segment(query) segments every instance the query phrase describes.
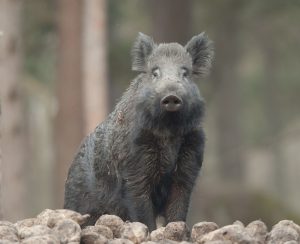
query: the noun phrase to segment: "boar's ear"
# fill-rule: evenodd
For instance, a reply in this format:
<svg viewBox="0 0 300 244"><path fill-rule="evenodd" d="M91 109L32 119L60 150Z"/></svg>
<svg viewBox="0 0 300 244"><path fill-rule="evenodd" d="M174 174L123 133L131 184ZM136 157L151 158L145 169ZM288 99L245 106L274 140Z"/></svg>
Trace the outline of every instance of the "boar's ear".
<svg viewBox="0 0 300 244"><path fill-rule="evenodd" d="M131 53L132 57L132 70L137 71L145 71L145 67L148 56L151 54L156 45L151 37L148 36L140 32L138 35L136 40L133 45Z"/></svg>
<svg viewBox="0 0 300 244"><path fill-rule="evenodd" d="M212 41L209 40L207 36L203 31L201 34L195 36L187 43L185 47L188 53L191 55L193 64L193 73L197 75L205 75L209 72L214 54L213 45Z"/></svg>

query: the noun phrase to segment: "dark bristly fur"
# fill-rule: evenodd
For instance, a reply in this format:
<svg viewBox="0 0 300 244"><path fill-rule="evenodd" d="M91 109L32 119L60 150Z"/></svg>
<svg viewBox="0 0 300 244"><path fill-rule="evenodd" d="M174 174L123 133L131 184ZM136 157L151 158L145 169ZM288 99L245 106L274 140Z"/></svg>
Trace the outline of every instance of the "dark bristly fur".
<svg viewBox="0 0 300 244"><path fill-rule="evenodd" d="M145 223L152 230L156 228L155 218L159 215L165 217L167 222L185 220L188 208L190 196L197 176L202 164L204 145L204 134L201 125L204 109L204 103L197 87L193 81L195 75L206 73L210 66L213 53L211 41L202 33L192 38L185 47L176 43L162 44L156 45L151 38L140 32L133 46L132 55L132 69L141 72L131 84L112 113L83 142L70 168L65 187L65 208L92 215L88 224L93 224L101 214L114 214L120 216L123 220L138 221ZM169 94L178 96L182 101L182 107L177 111L173 112L165 111L161 105L161 99Z"/></svg>

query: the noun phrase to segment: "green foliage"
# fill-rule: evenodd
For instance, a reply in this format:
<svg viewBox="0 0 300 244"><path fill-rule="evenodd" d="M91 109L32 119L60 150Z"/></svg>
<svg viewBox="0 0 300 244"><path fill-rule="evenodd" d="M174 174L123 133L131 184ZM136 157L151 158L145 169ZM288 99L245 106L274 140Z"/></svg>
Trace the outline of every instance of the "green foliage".
<svg viewBox="0 0 300 244"><path fill-rule="evenodd" d="M22 36L23 40L24 58L24 65L25 73L30 76L39 81L50 85L55 78L55 71L56 51L57 45L56 20L56 10L55 1L47 0L40 1L38 0L25 0L22 18L23 30Z"/></svg>

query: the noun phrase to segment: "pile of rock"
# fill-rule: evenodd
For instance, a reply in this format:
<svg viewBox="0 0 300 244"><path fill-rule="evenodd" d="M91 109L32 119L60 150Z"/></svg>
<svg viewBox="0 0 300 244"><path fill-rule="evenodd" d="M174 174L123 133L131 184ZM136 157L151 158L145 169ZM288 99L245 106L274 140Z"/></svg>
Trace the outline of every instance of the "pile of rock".
<svg viewBox="0 0 300 244"><path fill-rule="evenodd" d="M82 229L80 225L84 224L89 216L80 214L73 211L60 209L58 210L52 210L46 209L36 217L19 221L15 224L5 221L0 221L0 243L46 243L51 244L62 243L105 244L137 244L142 243L146 244L165 243L180 243L185 244L189 243L206 244L229 244L233 243L250 244L278 244L276 243L295 244L300 243L300 226L289 220L283 220L274 226L269 233L266 226L262 221L255 221L246 226L242 223L238 221L230 225L219 228L214 222L201 222L194 225L190 231L184 222L174 222L170 223L165 227L161 227L149 233L147 226L138 222L125 222L119 217L112 215L104 215L100 217L94 226L88 226Z"/></svg>

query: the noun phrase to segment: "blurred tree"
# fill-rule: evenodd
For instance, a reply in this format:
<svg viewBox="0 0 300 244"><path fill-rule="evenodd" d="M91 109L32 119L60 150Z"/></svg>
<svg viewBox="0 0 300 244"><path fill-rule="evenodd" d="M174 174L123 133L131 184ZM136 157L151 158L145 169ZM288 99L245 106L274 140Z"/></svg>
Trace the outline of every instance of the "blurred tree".
<svg viewBox="0 0 300 244"><path fill-rule="evenodd" d="M268 126L267 130L268 136L272 142L271 149L273 157L274 166L273 171L274 169L274 185L278 196L284 196L285 194L284 186L285 178L283 159L281 151L280 140L276 139L279 135L279 133L282 129L281 120L279 116L277 111L280 106L279 96L280 90L278 86L278 75L273 71L279 68L277 53L277 50L274 46L274 42L270 43L267 36L261 33L261 37L264 36L264 40L262 41L262 45L264 49L265 73L264 85L263 89L264 95L264 104L266 118Z"/></svg>
<svg viewBox="0 0 300 244"><path fill-rule="evenodd" d="M217 136L218 164L219 176L221 181L231 183L242 182L244 178L244 167L242 147L242 135L240 126L241 106L240 89L241 85L238 78L239 52L239 30L241 26L239 17L242 9L243 1L235 0L227 1L211 1L210 3L212 8L217 11L216 15L218 16L215 28L216 30L214 38L216 53L216 58L211 76L216 90L216 105L217 113L216 118Z"/></svg>
<svg viewBox="0 0 300 244"><path fill-rule="evenodd" d="M58 76L56 86L56 91L58 107L58 111L55 122L56 148L56 181L55 193L57 201L57 207L62 207L62 204L64 192L64 185L68 169L76 150L77 149L84 134L83 113L82 82L82 69L81 56L82 44L81 40L82 30L81 26L82 8L82 2L79 0L65 0L63 1L58 1L58 36L59 40L58 63Z"/></svg>
<svg viewBox="0 0 300 244"><path fill-rule="evenodd" d="M1 107L1 92L0 94L0 219L4 218L3 217L3 211L2 207L3 209L2 202L3 204L2 195L2 185L3 183L2 176L3 178L2 173L2 124Z"/></svg>
<svg viewBox="0 0 300 244"><path fill-rule="evenodd" d="M57 22L56 20L57 16L57 1L49 0L38 1L36 0L23 0L22 21L22 42L24 49L23 51L25 60L24 67L25 74L31 77L40 83L44 83L45 87L53 87L56 76L56 72L57 64L56 66L57 50L57 30L56 26Z"/></svg>
<svg viewBox="0 0 300 244"><path fill-rule="evenodd" d="M108 110L108 93L107 70L107 52L106 54L107 45L106 41L107 37L106 30L107 26L106 19L106 0L91 0L87 1L84 1L83 12L83 48L82 52L83 68L83 96L84 118L84 130L85 134L89 133L94 130L97 124L104 120Z"/></svg>
<svg viewBox="0 0 300 244"><path fill-rule="evenodd" d="M106 60L106 1L91 0L83 2L79 0L68 0L64 1L58 1L59 5L59 35L60 39L59 54L57 91L58 105L59 108L56 123L57 173L57 184L56 191L58 202L58 206L62 206L62 201L64 189L64 184L70 163L77 148L78 148L83 137L93 131L98 124L103 121L107 113L108 101L107 67Z"/></svg>
<svg viewBox="0 0 300 244"><path fill-rule="evenodd" d="M25 131L24 110L24 105L21 82L22 64L21 37L21 24L20 20L22 1L16 0L0 0L0 30L2 33L0 37L0 78L1 76L0 85L0 93L2 108L2 115L1 123L3 128L1 138L6 143L2 143L3 155L3 159L1 171L2 175L2 191L3 217L10 220L14 221L20 218L25 217L26 205L25 201L26 197L26 158L27 147Z"/></svg>
<svg viewBox="0 0 300 244"><path fill-rule="evenodd" d="M154 40L157 42L178 42L184 45L188 40L190 38L191 22L192 15L191 14L192 0L181 1L183 0L165 0L161 1L157 0L148 0L148 4L150 5L152 19Z"/></svg>
<svg viewBox="0 0 300 244"><path fill-rule="evenodd" d="M277 196L285 196L284 182L286 182L285 177L283 158L282 155L279 134L283 127L283 116L279 116L280 111L282 106L280 97L282 92L281 92L279 84L279 79L278 75L282 61L279 54L281 38L282 33L277 37L278 26L273 24L275 20L273 14L273 13L278 11L278 7L284 7L276 5L269 13L265 13L261 19L260 23L256 23L256 31L263 56L264 71L264 79L262 83L263 107L267 126L265 130L266 135L271 143L270 148L273 158L273 180L275 192ZM268 39L271 35L273 38L272 42Z"/></svg>

